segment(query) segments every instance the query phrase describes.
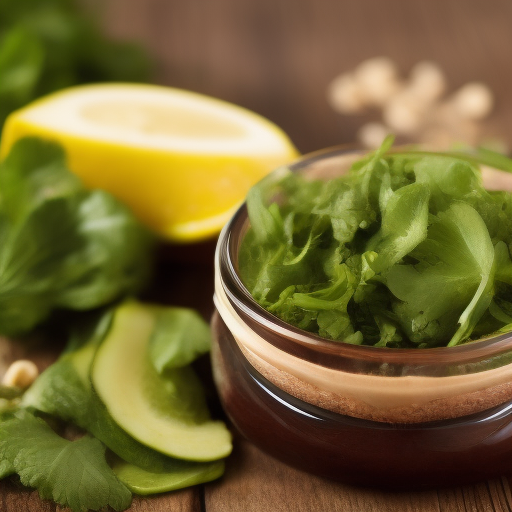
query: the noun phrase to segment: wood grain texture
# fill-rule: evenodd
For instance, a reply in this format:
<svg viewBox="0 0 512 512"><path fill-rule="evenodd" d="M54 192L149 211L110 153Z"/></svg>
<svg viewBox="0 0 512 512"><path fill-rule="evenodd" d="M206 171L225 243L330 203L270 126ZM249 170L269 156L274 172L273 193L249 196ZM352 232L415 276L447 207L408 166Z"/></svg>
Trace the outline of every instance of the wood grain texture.
<svg viewBox="0 0 512 512"><path fill-rule="evenodd" d="M476 485L452 489L445 489L438 491L440 508L440 512L511 512L512 502L510 491L510 482L504 476L503 478L481 483Z"/></svg>
<svg viewBox="0 0 512 512"><path fill-rule="evenodd" d="M258 512L269 510L276 511L309 512L315 510L322 510L340 512L350 511L373 512L411 512L420 510L424 512L440 512L439 502L436 490L421 492L409 493L387 492L349 486L319 478L291 468L263 453L245 440L239 439L225 476L220 482L207 486L205 496L206 511L211 512L229 512L233 511Z"/></svg>
<svg viewBox="0 0 512 512"><path fill-rule="evenodd" d="M201 500L199 488L193 488L155 496L145 498L139 497L135 497L130 508L127 510L131 512L202 512L201 505Z"/></svg>
<svg viewBox="0 0 512 512"><path fill-rule="evenodd" d="M0 481L0 511L33 512L55 512L60 509L53 503L49 501L41 501L37 492L25 488L20 484L13 483L10 479Z"/></svg>
<svg viewBox="0 0 512 512"><path fill-rule="evenodd" d="M145 498L135 496L131 506L126 512L202 512L200 487ZM48 500L41 500L37 492L24 488L21 484L14 482L10 479L0 481L0 512L61 512L68 511L69 509L57 506L52 502Z"/></svg>

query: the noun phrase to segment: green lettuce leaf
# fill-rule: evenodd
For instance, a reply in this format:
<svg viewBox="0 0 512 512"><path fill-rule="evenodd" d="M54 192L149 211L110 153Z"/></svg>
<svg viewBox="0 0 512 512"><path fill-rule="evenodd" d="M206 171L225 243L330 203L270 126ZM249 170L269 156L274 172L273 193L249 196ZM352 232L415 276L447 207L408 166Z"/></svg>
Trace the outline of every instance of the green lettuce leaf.
<svg viewBox="0 0 512 512"><path fill-rule="evenodd" d="M77 178L66 169L64 152L57 145L37 139L28 138L18 141L0 167L0 334L17 335L27 332L47 318L53 309L66 308L79 310L92 309L109 303L125 295L134 293L142 287L148 278L152 243L151 237L125 206L103 191L88 191L83 188Z"/></svg>
<svg viewBox="0 0 512 512"><path fill-rule="evenodd" d="M389 270L386 280L386 284L394 295L402 302L395 305L395 311L398 315L402 326L413 342L430 344L436 339L450 339L449 345L455 345L468 336L492 300L494 277L494 248L483 220L475 210L465 203L454 202L447 210L432 218L427 238L411 255L419 262L413 265L397 265ZM460 327L455 330L457 323Z"/></svg>
<svg viewBox="0 0 512 512"><path fill-rule="evenodd" d="M209 326L196 311L184 308L157 308L155 326L149 345L149 356L154 366L160 374L166 370L183 367L191 363L200 356L209 352L211 345L211 336Z"/></svg>
<svg viewBox="0 0 512 512"><path fill-rule="evenodd" d="M432 156L428 158L423 158L415 162L413 168L417 183L423 184L429 188L431 197L430 202L430 212L434 213L445 210L454 200L467 200L475 195L479 195L485 192L482 187L482 179L478 169L469 163L453 158L442 156Z"/></svg>
<svg viewBox="0 0 512 512"><path fill-rule="evenodd" d="M371 266L376 273L392 266L408 254L421 242L426 238L428 221L430 195L428 187L418 183L405 186L392 193L386 201L382 214L381 229L368 241L367 250L375 252L378 256Z"/></svg>

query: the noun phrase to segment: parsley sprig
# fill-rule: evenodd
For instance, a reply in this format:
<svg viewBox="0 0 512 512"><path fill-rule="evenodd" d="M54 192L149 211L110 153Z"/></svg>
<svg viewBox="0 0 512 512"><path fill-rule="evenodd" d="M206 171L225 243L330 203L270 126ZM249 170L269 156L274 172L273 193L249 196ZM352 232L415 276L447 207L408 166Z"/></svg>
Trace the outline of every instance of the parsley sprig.
<svg viewBox="0 0 512 512"><path fill-rule="evenodd" d="M90 436L85 436L75 441L65 439L56 434L45 421L26 410L20 410L9 419L0 424L0 470L3 470L3 476L13 472L17 473L24 485L37 488L41 497L45 499L51 499L61 505L70 507L75 512L83 512L109 506L118 511L124 510L131 505L131 493L126 486L119 481L105 460L105 447L100 441Z"/></svg>

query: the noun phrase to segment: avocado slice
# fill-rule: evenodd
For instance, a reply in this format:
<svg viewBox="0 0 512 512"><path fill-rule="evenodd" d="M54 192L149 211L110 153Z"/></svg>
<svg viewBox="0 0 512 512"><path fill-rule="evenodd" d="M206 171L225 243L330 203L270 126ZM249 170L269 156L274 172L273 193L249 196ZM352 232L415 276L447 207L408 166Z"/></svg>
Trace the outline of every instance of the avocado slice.
<svg viewBox="0 0 512 512"><path fill-rule="evenodd" d="M175 490L188 486L210 481L221 476L224 470L224 461L196 462L172 458L136 441L116 424L92 388L89 379L90 369L96 350L109 329L112 315L108 313L92 323L93 330L86 325L80 326L80 340L72 340L59 360L44 371L23 397L23 406L30 407L73 423L85 429L103 442L112 452L109 457L109 461L118 478L134 493L143 495Z"/></svg>
<svg viewBox="0 0 512 512"><path fill-rule="evenodd" d="M210 461L226 457L232 450L231 435L223 422L210 420L200 381L189 366L167 369L160 375L150 361L148 348L157 323L158 307L143 305L131 300L117 308L109 332L97 350L91 369L91 379L94 388L115 422L136 440L164 454L185 460Z"/></svg>
<svg viewBox="0 0 512 512"><path fill-rule="evenodd" d="M174 459L174 468L172 463L173 459L169 459L169 463L166 468L161 471L152 470L150 471L130 463L126 462L116 457L111 463L112 469L120 481L124 483L133 493L140 495L147 495L171 491L203 483L209 482L218 478L224 473L224 460L200 463L196 462L190 462Z"/></svg>

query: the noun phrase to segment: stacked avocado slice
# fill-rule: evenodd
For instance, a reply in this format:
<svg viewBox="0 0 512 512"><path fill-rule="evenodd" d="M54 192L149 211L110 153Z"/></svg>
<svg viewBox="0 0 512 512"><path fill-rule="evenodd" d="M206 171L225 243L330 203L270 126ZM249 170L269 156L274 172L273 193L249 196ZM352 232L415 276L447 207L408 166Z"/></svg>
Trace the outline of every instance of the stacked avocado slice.
<svg viewBox="0 0 512 512"><path fill-rule="evenodd" d="M44 371L23 397L23 405L70 422L87 431L106 445L110 451L109 461L117 477L135 494L150 494L177 489L217 479L224 471L224 459L231 451L231 436L223 422L210 419L201 382L190 365L195 358L209 350L210 336L208 327L195 312L181 308L169 308L128 301L92 322L70 341L68 348L56 363Z"/></svg>

